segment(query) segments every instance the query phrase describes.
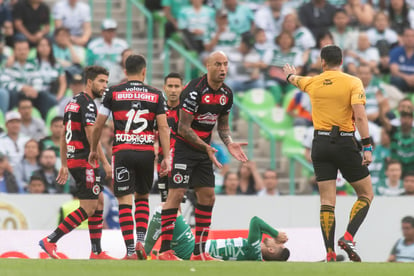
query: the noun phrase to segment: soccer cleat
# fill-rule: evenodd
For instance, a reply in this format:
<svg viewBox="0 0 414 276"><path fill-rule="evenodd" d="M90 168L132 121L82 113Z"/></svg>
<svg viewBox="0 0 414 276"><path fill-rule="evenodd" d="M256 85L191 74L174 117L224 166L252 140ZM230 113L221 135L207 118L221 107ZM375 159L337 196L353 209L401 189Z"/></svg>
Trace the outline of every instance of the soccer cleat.
<svg viewBox="0 0 414 276"><path fill-rule="evenodd" d="M93 252L91 252L90 257L90 259L101 260L113 260L117 259L110 256L104 251L100 252L102 253L96 254Z"/></svg>
<svg viewBox="0 0 414 276"><path fill-rule="evenodd" d="M213 257L208 253L205 252L198 255L194 255L193 253L190 259L190 260L195 261L223 261L221 260Z"/></svg>
<svg viewBox="0 0 414 276"><path fill-rule="evenodd" d="M343 237L341 237L338 241L338 245L347 253L350 260L356 262L361 262L361 258L360 257L357 253L355 249L355 243L351 241L347 240Z"/></svg>
<svg viewBox="0 0 414 276"><path fill-rule="evenodd" d="M158 254L158 260L171 261L182 261L182 259L176 256L174 251L173 250L169 250Z"/></svg>
<svg viewBox="0 0 414 276"><path fill-rule="evenodd" d="M336 262L337 257L335 252L329 252L328 254L327 252L326 262Z"/></svg>
<svg viewBox="0 0 414 276"><path fill-rule="evenodd" d="M39 241L39 245L51 258L55 259L59 259L61 258L57 255L56 250L57 248L56 243L52 243L47 240L47 237L46 237Z"/></svg>
<svg viewBox="0 0 414 276"><path fill-rule="evenodd" d="M147 260L147 255L144 248L143 244L141 242L137 242L135 249L137 256L139 260Z"/></svg>
<svg viewBox="0 0 414 276"><path fill-rule="evenodd" d="M138 257L136 253L135 253L131 255L127 255L121 260L138 260Z"/></svg>

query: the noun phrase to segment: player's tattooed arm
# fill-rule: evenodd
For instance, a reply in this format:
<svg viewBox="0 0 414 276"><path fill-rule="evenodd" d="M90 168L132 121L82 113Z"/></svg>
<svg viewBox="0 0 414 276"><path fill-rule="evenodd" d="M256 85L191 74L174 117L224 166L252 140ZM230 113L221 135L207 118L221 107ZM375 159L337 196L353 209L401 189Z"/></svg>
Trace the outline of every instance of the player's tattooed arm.
<svg viewBox="0 0 414 276"><path fill-rule="evenodd" d="M229 115L227 114L225 115L223 115L219 116L218 121L217 130L220 137L224 144L227 146L231 143L233 142L231 136L231 134L229 124Z"/></svg>
<svg viewBox="0 0 414 276"><path fill-rule="evenodd" d="M180 112L179 117L178 130L178 134L182 136L182 137L193 145L204 151L208 151L207 150L210 146L201 139L194 131L191 127L194 117L193 115L181 109L179 112Z"/></svg>

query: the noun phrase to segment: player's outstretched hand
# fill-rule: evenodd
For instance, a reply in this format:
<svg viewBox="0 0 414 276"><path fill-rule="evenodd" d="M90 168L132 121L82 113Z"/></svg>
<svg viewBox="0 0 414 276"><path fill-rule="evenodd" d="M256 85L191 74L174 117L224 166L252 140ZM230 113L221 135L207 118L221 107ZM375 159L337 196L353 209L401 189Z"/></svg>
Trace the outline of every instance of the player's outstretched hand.
<svg viewBox="0 0 414 276"><path fill-rule="evenodd" d="M287 234L284 232L279 232L278 236L275 239L276 243L278 243L283 244L287 242L288 240Z"/></svg>
<svg viewBox="0 0 414 276"><path fill-rule="evenodd" d="M98 159L99 157L97 152L93 152L91 151L89 155L88 161L90 165L94 168L96 168L98 163Z"/></svg>
<svg viewBox="0 0 414 276"><path fill-rule="evenodd" d="M215 155L217 151L218 150L213 147L209 146L209 148L207 148L207 153L210 159L216 167L220 169L222 168L222 164L218 161Z"/></svg>
<svg viewBox="0 0 414 276"><path fill-rule="evenodd" d="M62 166L60 169L57 177L56 180L58 184L63 185L67 182L68 176L68 168L66 166Z"/></svg>
<svg viewBox="0 0 414 276"><path fill-rule="evenodd" d="M239 161L244 162L248 161L248 159L244 152L242 148L242 146L245 146L249 143L238 143L235 142L228 144L227 148L228 148L229 153L236 159Z"/></svg>
<svg viewBox="0 0 414 276"><path fill-rule="evenodd" d="M160 168L160 172L159 173L161 177L163 177L167 175L168 175L168 174L171 170L170 158L164 158L161 162Z"/></svg>

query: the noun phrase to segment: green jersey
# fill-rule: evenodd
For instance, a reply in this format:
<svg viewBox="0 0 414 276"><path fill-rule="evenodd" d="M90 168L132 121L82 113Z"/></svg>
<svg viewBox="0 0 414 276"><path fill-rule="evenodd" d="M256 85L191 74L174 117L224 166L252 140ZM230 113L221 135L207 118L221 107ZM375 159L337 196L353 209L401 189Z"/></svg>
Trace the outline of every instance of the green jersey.
<svg viewBox="0 0 414 276"><path fill-rule="evenodd" d="M261 241L259 240L252 244L249 243L247 239L239 238L235 238L233 239L228 239L208 240L206 244L206 251L208 251L211 256L219 259L226 260L242 261L245 260L255 260L262 261L261 245Z"/></svg>

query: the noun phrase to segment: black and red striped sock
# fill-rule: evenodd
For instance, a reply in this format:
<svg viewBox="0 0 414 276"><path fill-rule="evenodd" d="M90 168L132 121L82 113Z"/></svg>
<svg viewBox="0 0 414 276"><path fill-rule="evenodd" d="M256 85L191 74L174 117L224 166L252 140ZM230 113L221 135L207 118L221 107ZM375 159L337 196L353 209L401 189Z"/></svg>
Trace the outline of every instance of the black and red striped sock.
<svg viewBox="0 0 414 276"><path fill-rule="evenodd" d="M91 243L91 248L93 253L98 254L100 254L102 250L101 247L101 242L103 223L103 210L96 210L93 216L89 217L88 220L88 226Z"/></svg>
<svg viewBox="0 0 414 276"><path fill-rule="evenodd" d="M88 218L87 214L83 208L81 207L80 207L74 211L67 216L65 218L58 226L53 233L48 236L49 241L53 243L55 243L64 235L68 233L78 226L85 220Z"/></svg>
<svg viewBox="0 0 414 276"><path fill-rule="evenodd" d="M144 243L145 239L145 235L147 231L148 226L149 214L149 206L148 199L139 199L135 200L135 219L136 227L137 241L143 243Z"/></svg>
<svg viewBox="0 0 414 276"><path fill-rule="evenodd" d="M208 238L211 221L212 213L213 206L209 206L197 204L195 210L195 224L196 222L195 229L196 234L195 237L195 242L194 255L198 255L204 252L205 252L205 245Z"/></svg>
<svg viewBox="0 0 414 276"><path fill-rule="evenodd" d="M126 247L127 251L127 255L129 256L135 253L134 237L133 233L134 227L134 223L132 213L132 206L130 205L123 204L119 205L119 220L122 233Z"/></svg>
<svg viewBox="0 0 414 276"><path fill-rule="evenodd" d="M167 251L171 249L171 241L173 236L174 224L176 220L177 216L178 208L173 208L169 209L163 209L161 215L161 247L159 252L161 253Z"/></svg>

